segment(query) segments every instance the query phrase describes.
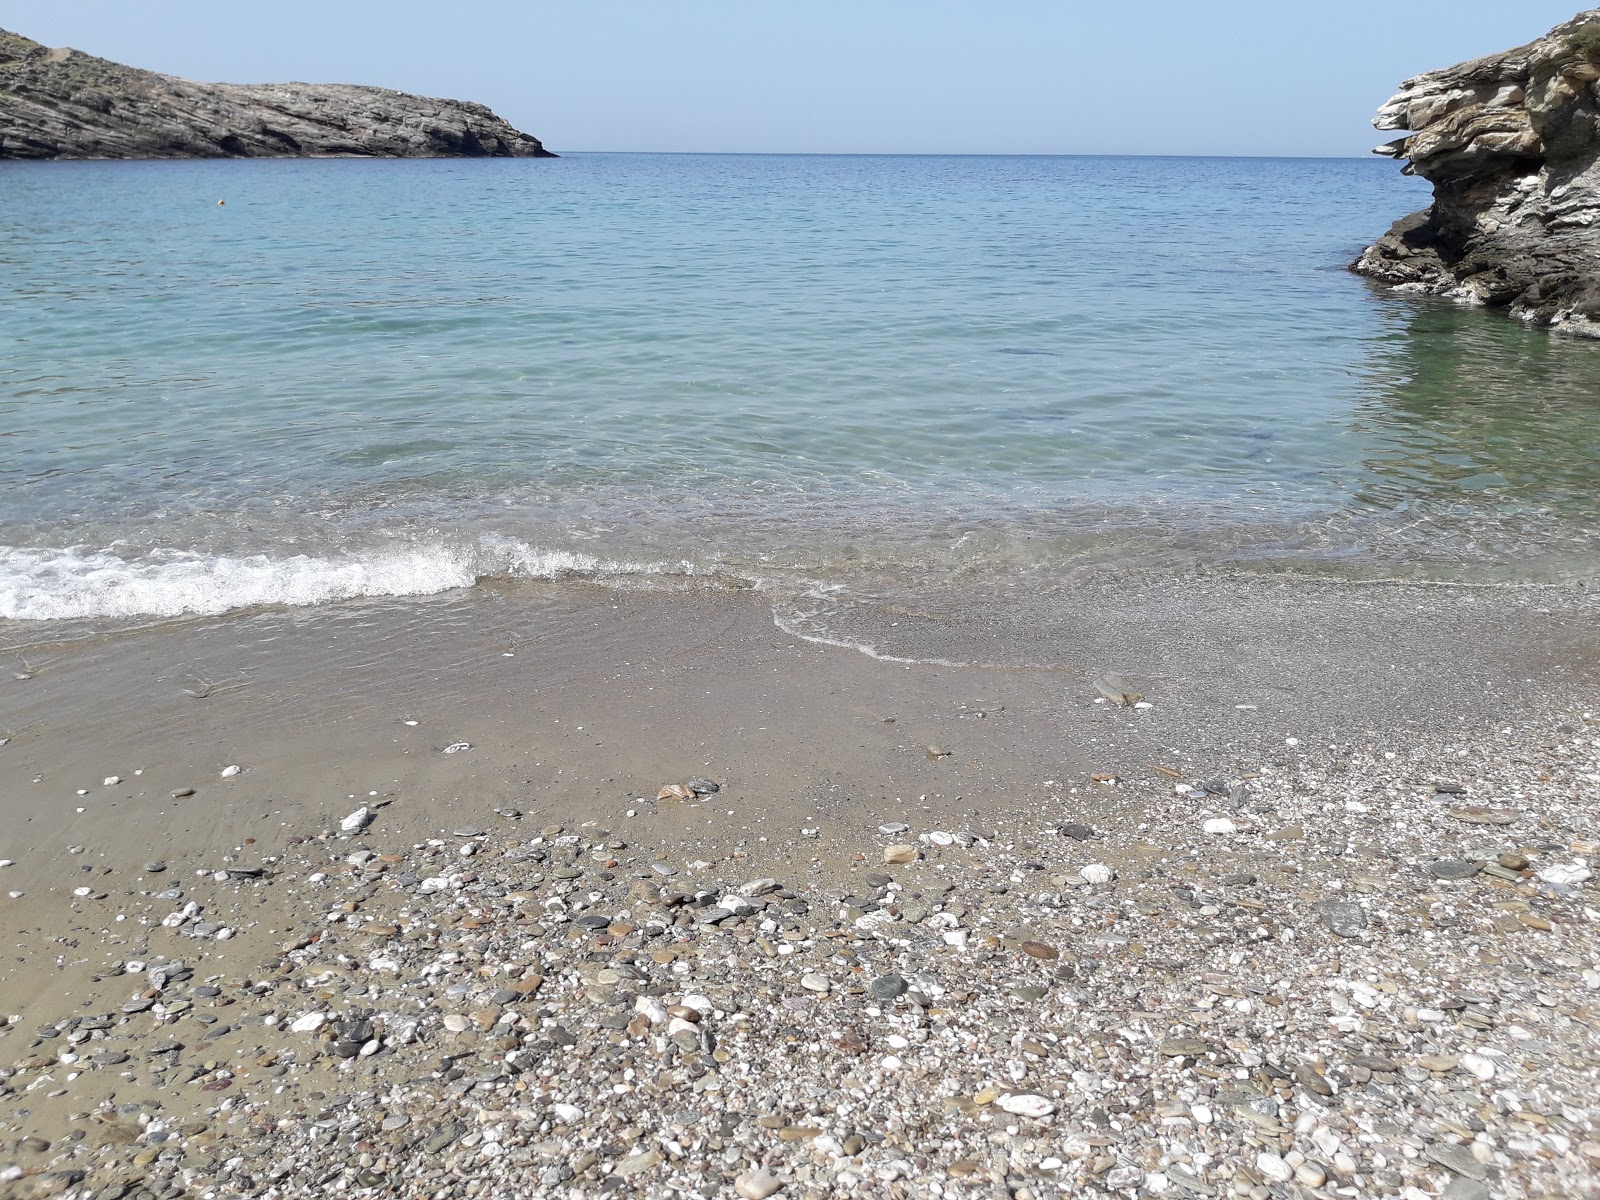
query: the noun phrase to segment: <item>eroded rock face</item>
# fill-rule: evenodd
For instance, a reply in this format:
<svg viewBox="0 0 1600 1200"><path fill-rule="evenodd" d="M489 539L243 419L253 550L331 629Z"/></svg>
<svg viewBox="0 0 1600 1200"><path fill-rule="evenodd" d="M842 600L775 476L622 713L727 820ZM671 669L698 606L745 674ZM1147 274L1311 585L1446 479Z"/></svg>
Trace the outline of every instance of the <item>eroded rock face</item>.
<svg viewBox="0 0 1600 1200"><path fill-rule="evenodd" d="M1399 288L1507 308L1513 316L1569 332L1600 338L1600 37L1600 9L1590 9L1529 45L1409 79L1374 119L1378 129L1410 132L1375 152L1408 161L1404 170L1434 183L1433 207L1403 219L1354 263L1355 271Z"/></svg>
<svg viewBox="0 0 1600 1200"><path fill-rule="evenodd" d="M0 29L0 159L162 159L263 157L553 157L537 139L519 131L480 104L422 97L376 87L293 83L254 85L200 83L133 68L71 50L54 50Z"/></svg>

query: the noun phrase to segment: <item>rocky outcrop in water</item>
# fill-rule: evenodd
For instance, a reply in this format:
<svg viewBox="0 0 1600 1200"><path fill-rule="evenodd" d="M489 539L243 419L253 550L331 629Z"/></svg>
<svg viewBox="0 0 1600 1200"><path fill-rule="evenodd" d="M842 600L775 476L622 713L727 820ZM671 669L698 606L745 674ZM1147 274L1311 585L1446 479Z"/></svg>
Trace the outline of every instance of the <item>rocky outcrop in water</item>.
<svg viewBox="0 0 1600 1200"><path fill-rule="evenodd" d="M1600 45L1600 9L1590 9L1528 45L1409 79L1374 119L1378 129L1410 132L1375 152L1408 161L1403 170L1434 183L1434 205L1399 222L1353 264L1357 272L1402 289L1506 308L1519 319L1600 338Z"/></svg>
<svg viewBox="0 0 1600 1200"><path fill-rule="evenodd" d="M481 104L430 98L375 87L294 83L252 85L201 83L129 67L69 49L51 49L24 37L0 29L0 159L171 159L273 157L555 157L535 138L519 131Z"/></svg>

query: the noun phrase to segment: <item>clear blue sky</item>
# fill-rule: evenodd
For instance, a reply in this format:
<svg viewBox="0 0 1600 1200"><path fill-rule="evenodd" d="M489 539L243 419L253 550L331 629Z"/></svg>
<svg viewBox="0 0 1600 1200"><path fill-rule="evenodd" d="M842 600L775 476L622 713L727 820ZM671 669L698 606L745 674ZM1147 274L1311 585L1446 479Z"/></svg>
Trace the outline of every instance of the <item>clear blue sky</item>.
<svg viewBox="0 0 1600 1200"><path fill-rule="evenodd" d="M66 45L139 66L205 80L359 82L482 101L557 150L1360 155L1381 139L1367 122L1403 77L1528 41L1578 11L1573 0L782 0L60 0L0 0L0 25L54 46Z"/></svg>

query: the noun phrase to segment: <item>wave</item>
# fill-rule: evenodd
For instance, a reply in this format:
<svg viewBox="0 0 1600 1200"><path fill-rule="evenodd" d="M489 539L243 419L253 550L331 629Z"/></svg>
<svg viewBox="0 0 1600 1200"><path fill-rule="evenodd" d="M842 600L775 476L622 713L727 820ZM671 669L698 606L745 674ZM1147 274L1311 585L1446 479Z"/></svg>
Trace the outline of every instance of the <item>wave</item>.
<svg viewBox="0 0 1600 1200"><path fill-rule="evenodd" d="M640 563L611 560L584 553L542 548L509 538L486 536L461 544L434 542L372 547L331 556L213 555L175 549L160 549L134 554L116 549L0 547L0 619L24 621L217 615L239 609L279 606L302 607L367 597L425 596L471 587L485 578L556 579L700 574L692 563Z"/></svg>

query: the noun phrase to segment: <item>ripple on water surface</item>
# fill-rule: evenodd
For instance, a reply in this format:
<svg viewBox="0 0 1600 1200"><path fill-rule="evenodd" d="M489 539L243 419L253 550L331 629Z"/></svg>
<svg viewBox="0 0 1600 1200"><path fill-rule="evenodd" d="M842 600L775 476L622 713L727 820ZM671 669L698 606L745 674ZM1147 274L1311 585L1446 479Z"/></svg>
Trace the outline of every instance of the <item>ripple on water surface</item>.
<svg viewBox="0 0 1600 1200"><path fill-rule="evenodd" d="M1592 576L1600 460L1600 352L1481 313L1381 293L1342 270L1362 242L1424 197L1387 164L1361 161L580 155L552 162L16 164L6 173L0 257L11 285L0 309L12 369L0 385L0 619L136 618L440 592L495 578L705 578L803 593L836 585L912 596L927 588L1012 586L1088 571L1224 564L1435 577L1575 579Z"/></svg>

